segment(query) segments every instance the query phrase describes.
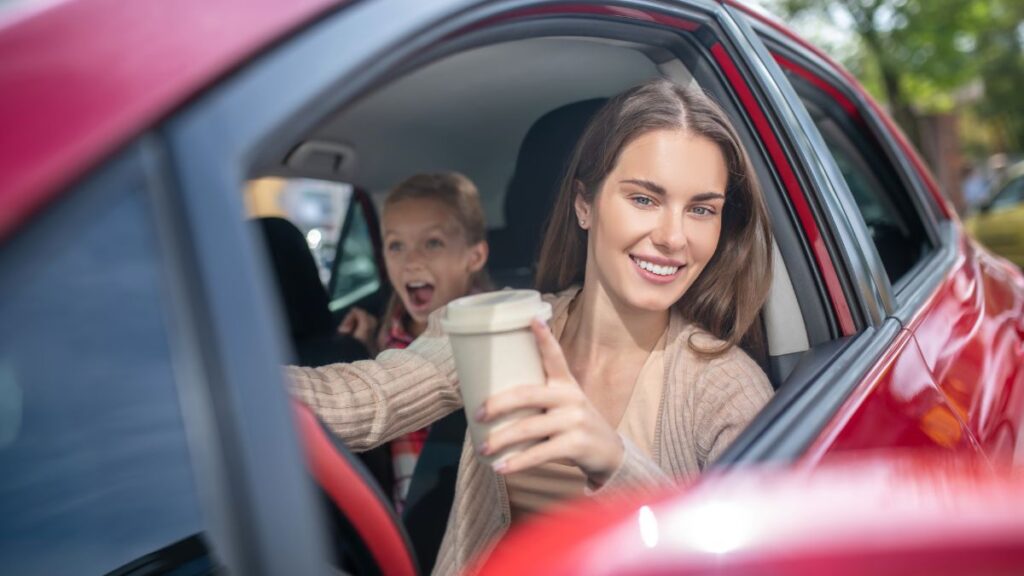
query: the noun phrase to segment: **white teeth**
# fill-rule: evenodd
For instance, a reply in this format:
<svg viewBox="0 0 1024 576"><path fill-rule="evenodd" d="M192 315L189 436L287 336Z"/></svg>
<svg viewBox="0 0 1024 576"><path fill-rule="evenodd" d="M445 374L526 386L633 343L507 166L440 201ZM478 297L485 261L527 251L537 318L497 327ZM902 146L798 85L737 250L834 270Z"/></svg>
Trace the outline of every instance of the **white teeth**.
<svg viewBox="0 0 1024 576"><path fill-rule="evenodd" d="M666 276L675 274L678 270L679 266L662 266L638 259L634 258L634 261L643 269L658 275Z"/></svg>
<svg viewBox="0 0 1024 576"><path fill-rule="evenodd" d="M419 288L427 286L427 282L413 282L406 285L410 288Z"/></svg>

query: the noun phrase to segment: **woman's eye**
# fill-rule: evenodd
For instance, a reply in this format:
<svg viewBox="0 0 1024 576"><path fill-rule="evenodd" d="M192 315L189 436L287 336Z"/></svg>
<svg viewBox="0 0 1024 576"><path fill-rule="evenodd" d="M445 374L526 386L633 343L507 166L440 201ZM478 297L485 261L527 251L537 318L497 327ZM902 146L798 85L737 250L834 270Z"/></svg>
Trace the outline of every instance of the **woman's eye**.
<svg viewBox="0 0 1024 576"><path fill-rule="evenodd" d="M714 209L704 206L697 206L690 209L694 214L698 216L710 216L715 214Z"/></svg>
<svg viewBox="0 0 1024 576"><path fill-rule="evenodd" d="M631 201L637 205L646 207L648 206L652 206L654 203L652 199L646 196L631 196Z"/></svg>

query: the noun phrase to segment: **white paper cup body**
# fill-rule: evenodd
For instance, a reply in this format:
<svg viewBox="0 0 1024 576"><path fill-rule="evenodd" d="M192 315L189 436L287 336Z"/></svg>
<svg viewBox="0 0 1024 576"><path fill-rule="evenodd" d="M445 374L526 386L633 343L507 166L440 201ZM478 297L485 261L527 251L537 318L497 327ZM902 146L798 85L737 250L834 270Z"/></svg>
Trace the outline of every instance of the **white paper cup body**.
<svg viewBox="0 0 1024 576"><path fill-rule="evenodd" d="M474 416L486 399L498 392L524 385L544 385L545 377L536 340L529 326L530 319L537 316L550 318L550 305L541 301L536 291L516 290L501 293L533 293L529 294L509 294L510 297L523 297L534 302L537 308L530 314L524 306L516 305L512 311L502 310L502 305L487 306L489 293L467 297L478 299L471 316L468 309L461 310L462 324L449 315L443 323L451 343L470 435L475 448L479 449L491 431L510 424L528 415L539 414L541 410L520 410L488 423L479 423ZM490 456L478 456L488 464L516 453L536 443L532 442L515 445Z"/></svg>

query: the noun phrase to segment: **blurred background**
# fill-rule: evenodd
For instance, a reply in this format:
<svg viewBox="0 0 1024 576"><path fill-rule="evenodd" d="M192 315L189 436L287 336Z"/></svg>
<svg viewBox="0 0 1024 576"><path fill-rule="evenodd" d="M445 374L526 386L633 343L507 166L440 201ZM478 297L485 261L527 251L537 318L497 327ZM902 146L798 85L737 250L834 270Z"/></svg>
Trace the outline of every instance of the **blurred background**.
<svg viewBox="0 0 1024 576"><path fill-rule="evenodd" d="M755 0L751 3L767 10L849 69L890 113L925 158L944 191L975 234L997 233L994 239L979 238L1020 265L1024 264L1024 238L1011 238L995 228L1024 230L1024 95L1024 0ZM1011 246L1017 240L1022 246Z"/></svg>

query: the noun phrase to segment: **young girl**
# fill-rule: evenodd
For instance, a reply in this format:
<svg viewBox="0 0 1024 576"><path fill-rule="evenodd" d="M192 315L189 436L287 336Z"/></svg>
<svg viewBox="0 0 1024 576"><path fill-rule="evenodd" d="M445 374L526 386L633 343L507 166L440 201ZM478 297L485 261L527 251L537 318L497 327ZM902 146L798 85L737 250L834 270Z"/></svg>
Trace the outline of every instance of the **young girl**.
<svg viewBox="0 0 1024 576"><path fill-rule="evenodd" d="M484 215L475 185L461 173L448 172L415 175L400 183L385 200L382 219L384 256L388 277L394 290L384 316L385 321L376 339L372 336L377 323L367 312L357 308L348 313L339 328L342 333L350 333L365 344L369 350L404 349L426 329L429 314L456 298L490 288L484 268L488 253ZM414 468L427 434L427 427L406 433L390 443L394 472L393 498L399 514L403 510Z"/></svg>
<svg viewBox="0 0 1024 576"><path fill-rule="evenodd" d="M528 440L537 444L488 468L474 454L471 442L464 443L453 508L434 572L457 573L492 545L513 522L575 495L600 498L620 490L652 490L698 473L718 457L769 399L772 387L757 365L736 345L752 326L767 295L771 266L771 234L763 198L739 138L721 109L698 89L685 89L658 79L613 97L588 125L573 154L543 243L537 283L554 310L550 329L535 321L533 325L548 380L491 396L475 417L484 422L525 407L542 411L492 432L480 450L488 454ZM440 418L461 405L451 348L437 321L442 309L430 317L426 331L404 351L385 352L374 361L312 369L289 368L293 394L309 404L328 426L355 446L369 447Z"/></svg>

